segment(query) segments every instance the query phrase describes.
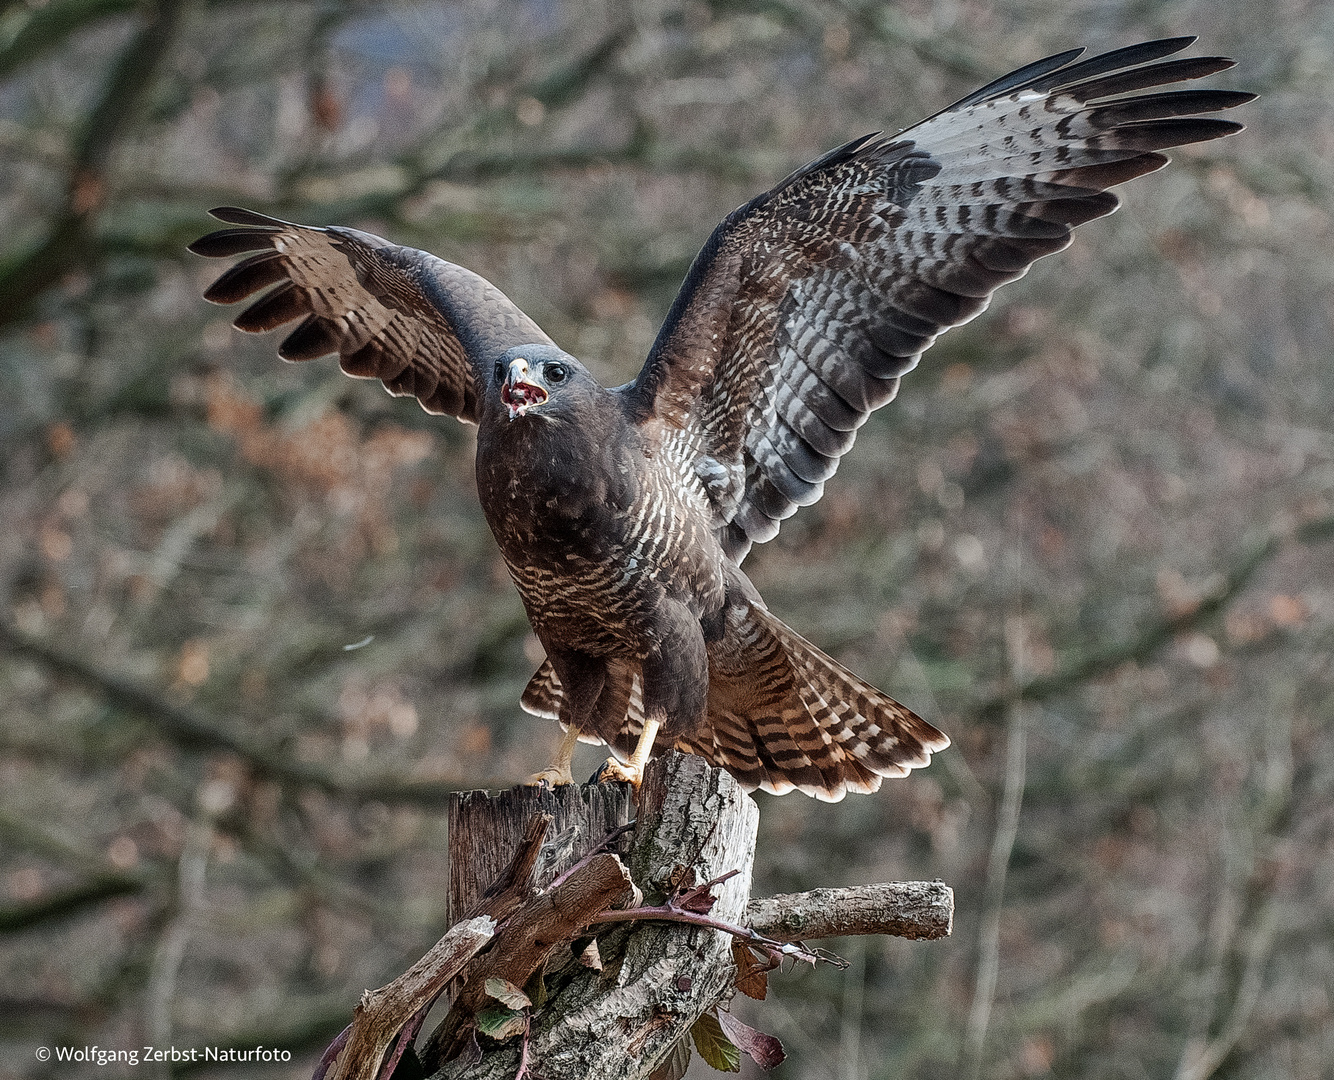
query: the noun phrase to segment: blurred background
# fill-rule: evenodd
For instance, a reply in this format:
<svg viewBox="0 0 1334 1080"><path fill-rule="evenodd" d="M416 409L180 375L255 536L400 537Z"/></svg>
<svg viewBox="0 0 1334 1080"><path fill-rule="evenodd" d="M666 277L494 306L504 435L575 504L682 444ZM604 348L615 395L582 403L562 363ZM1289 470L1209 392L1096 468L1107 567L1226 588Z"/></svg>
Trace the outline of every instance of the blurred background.
<svg viewBox="0 0 1334 1080"><path fill-rule="evenodd" d="M1075 44L1101 50L1180 32L1241 63L1209 85L1259 91L1241 136L1174 153L1171 168L1123 188L1126 206L998 295L990 313L941 339L892 405L871 419L826 494L745 565L780 617L949 733L956 743L926 770L835 806L764 795L755 894L896 879L943 878L959 903L954 937L931 944L879 938L829 943L851 967L787 972L742 1014L786 1043L778 1078L1334 1077L1334 373L1331 369L1334 118L1334 6L1316 2L1041 0L546 0L434 3L9 0L0 19L0 1077L166 1076L168 1068L39 1063L37 1046L272 1046L292 1051L286 1066L213 1068L226 1076L305 1077L362 992L399 974L443 931L447 792L516 783L549 760L557 727L521 714L516 699L541 656L476 505L471 430L320 364L278 363L275 337L244 338L198 295L223 266L185 253L216 204L239 204L311 224L351 223L483 272L609 383L633 377L692 257L722 215L820 152L867 131L905 127L1008 69Z"/></svg>

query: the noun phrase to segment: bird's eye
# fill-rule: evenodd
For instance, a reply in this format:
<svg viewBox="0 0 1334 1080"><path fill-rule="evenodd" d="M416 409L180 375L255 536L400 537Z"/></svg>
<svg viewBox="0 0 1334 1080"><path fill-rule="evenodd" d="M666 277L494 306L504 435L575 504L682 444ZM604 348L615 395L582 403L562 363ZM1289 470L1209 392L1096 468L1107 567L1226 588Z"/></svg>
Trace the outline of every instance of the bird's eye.
<svg viewBox="0 0 1334 1080"><path fill-rule="evenodd" d="M568 375L568 370L565 365L558 363L553 363L545 366L544 371L546 379L549 383L559 383L564 381Z"/></svg>
<svg viewBox="0 0 1334 1080"><path fill-rule="evenodd" d="M504 374L504 364L500 361L496 361L493 370L493 378L495 382L499 383L503 380Z"/></svg>

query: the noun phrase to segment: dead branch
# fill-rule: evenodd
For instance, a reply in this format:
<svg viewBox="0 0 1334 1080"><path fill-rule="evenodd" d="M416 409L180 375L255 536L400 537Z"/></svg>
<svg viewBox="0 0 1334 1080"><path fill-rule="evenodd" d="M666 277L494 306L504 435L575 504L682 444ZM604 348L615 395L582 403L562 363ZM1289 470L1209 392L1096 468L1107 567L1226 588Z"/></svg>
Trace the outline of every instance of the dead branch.
<svg viewBox="0 0 1334 1080"><path fill-rule="evenodd" d="M834 889L823 889L751 900L747 907L745 922L757 933L779 941L791 941L871 934L884 934L914 939L936 940L952 933L953 891L941 882L893 882Z"/></svg>
<svg viewBox="0 0 1334 1080"><path fill-rule="evenodd" d="M243 759L255 774L281 783L309 786L334 796L388 803L404 802L424 806L438 806L461 788L461 784L404 782L395 777L344 777L308 764L294 761L287 753L229 730L198 708L178 705L134 681L110 673L85 660L39 640L0 620L0 649L40 664L54 675L100 695L113 704L149 722L160 735L184 749L223 751Z"/></svg>
<svg viewBox="0 0 1334 1080"><path fill-rule="evenodd" d="M453 1002L450 1012L434 1039L447 1061L459 1054L472 1036L470 1025L479 1012L494 1003L486 988L489 979L500 978L522 988L558 947L568 944L598 913L633 896L635 889L625 868L616 856L604 853L593 858L555 889L533 897L509 919L499 940L469 971L467 984Z"/></svg>
<svg viewBox="0 0 1334 1080"><path fill-rule="evenodd" d="M509 919L533 893L533 874L551 818L546 815L534 815L527 824L523 838L506 867L461 921L455 924L433 948L399 978L375 991L367 991L356 1008L352 1024L326 1052L315 1080L320 1080L328 1071L329 1080L374 1080L391 1050L400 1055L417 1032L427 1010L444 989L492 939L499 924Z"/></svg>

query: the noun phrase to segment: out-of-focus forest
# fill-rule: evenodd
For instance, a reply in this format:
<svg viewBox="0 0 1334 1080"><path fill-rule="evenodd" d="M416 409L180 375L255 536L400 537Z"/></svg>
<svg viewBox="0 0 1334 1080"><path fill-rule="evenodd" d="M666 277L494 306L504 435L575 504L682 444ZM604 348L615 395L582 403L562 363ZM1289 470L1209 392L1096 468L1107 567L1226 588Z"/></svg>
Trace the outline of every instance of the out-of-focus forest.
<svg viewBox="0 0 1334 1080"><path fill-rule="evenodd" d="M876 938L828 942L851 966L786 972L742 1014L786 1044L778 1078L1310 1078L1334 1076L1334 227L1334 7L1321 2L968 0L475 0L427 3L9 0L0 17L0 1077L182 1076L199 1068L41 1063L36 1047L271 1046L292 1051L288 1065L214 1067L210 1075L300 1077L345 1022L360 992L402 972L444 929L446 793L515 783L547 762L558 731L518 710L517 696L541 657L473 494L471 430L320 364L286 365L198 297L221 266L186 254L212 206L235 203L312 224L350 223L470 266L495 282L609 383L633 376L692 256L722 215L822 151L867 131L904 127L1010 68L1074 44L1103 49L1187 31L1240 65L1209 84L1262 92L1238 137L1174 153L1171 167L1123 188L1124 208L998 295L990 313L942 338L891 406L872 418L825 495L745 564L777 614L955 739L928 769L837 805L764 796L755 894L893 879L943 878L959 903L953 938L935 943ZM575 765L587 775L603 756L585 747Z"/></svg>

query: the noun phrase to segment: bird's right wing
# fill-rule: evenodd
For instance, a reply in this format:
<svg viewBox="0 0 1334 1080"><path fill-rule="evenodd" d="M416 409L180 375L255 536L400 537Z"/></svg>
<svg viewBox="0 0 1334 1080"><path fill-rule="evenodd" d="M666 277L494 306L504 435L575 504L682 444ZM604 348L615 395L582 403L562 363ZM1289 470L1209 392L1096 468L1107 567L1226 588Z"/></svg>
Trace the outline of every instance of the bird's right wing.
<svg viewBox="0 0 1334 1080"><path fill-rule="evenodd" d="M1140 44L1077 62L1078 49L1029 64L893 137L866 135L816 160L727 217L699 253L637 380L622 391L629 413L663 440L665 459L683 464L683 479L703 490L726 550L739 562L752 544L774 538L783 519L817 500L868 415L894 397L900 381L940 333L981 313L998 287L1023 275L1035 260L1068 246L1074 226L1114 211L1118 198L1106 189L1163 166L1163 148L1227 136L1241 129L1238 123L1201 115L1245 103L1253 94L1218 90L1142 91L1196 79L1232 66L1224 57L1161 60L1194 41L1183 37Z"/></svg>
<svg viewBox="0 0 1334 1080"><path fill-rule="evenodd" d="M318 228L294 224L243 209L228 207L211 210L212 216L237 227L213 232L189 245L194 254L224 258L257 251L225 272L205 293L206 300L221 304L235 303L270 289L234 320L238 329L259 334L299 319L303 320L278 347L281 358L300 362L336 352L343 370L354 377L380 379L392 395L416 397L426 411L477 422L482 379L491 362L512 345L552 343L546 334L494 285L471 271L418 250L397 246L370 234L342 227Z"/></svg>

